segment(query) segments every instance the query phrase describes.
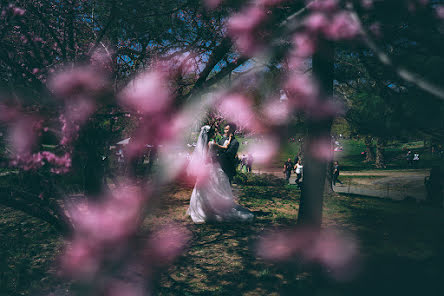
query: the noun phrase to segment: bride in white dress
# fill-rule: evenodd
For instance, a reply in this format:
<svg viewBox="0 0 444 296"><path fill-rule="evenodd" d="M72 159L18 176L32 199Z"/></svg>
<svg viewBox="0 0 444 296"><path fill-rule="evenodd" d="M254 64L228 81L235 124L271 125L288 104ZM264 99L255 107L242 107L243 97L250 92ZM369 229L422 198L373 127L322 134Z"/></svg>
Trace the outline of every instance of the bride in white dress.
<svg viewBox="0 0 444 296"><path fill-rule="evenodd" d="M207 221L216 221L220 222L225 221L229 222L238 221L252 221L254 216L250 211L236 204L228 177L221 168L215 157L215 149L226 149L231 139L226 141L225 146L220 146L209 140L214 133L210 126L202 126L196 147L191 157L190 163L188 167L188 173L196 177L196 183L191 196L189 209L186 214L190 215L194 223L203 223Z"/></svg>

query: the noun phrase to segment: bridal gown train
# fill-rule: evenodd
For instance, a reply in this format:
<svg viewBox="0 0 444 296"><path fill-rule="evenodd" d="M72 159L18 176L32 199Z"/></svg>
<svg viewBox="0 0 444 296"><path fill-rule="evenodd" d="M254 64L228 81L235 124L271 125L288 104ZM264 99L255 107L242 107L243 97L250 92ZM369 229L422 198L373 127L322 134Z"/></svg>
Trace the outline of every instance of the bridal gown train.
<svg viewBox="0 0 444 296"><path fill-rule="evenodd" d="M228 178L224 172L220 167L218 163L211 163L206 165L208 170L208 175L197 181L192 193L190 201L190 205L187 214L191 216L194 223L203 223L207 221L229 222L244 221L248 222L253 220L254 216L250 211L235 203L233 193Z"/></svg>

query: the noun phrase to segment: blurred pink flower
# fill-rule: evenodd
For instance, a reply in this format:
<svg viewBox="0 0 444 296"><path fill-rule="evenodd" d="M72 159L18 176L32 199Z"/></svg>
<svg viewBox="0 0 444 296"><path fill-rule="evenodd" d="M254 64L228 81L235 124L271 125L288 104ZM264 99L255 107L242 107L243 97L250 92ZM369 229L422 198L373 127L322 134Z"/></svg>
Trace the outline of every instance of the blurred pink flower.
<svg viewBox="0 0 444 296"><path fill-rule="evenodd" d="M77 95L90 96L95 96L103 92L108 87L108 82L102 74L89 67L77 67L77 68L66 70L52 76L48 84L49 89L57 96L65 100Z"/></svg>
<svg viewBox="0 0 444 296"><path fill-rule="evenodd" d="M26 10L21 8L16 7L14 8L13 9L13 15L16 16L23 16L25 14Z"/></svg>
<svg viewBox="0 0 444 296"><path fill-rule="evenodd" d="M251 131L257 131L262 130L262 126L252 109L253 108L251 100L245 96L238 94L230 94L223 98L217 107L218 112L227 120L235 123L238 127L245 128Z"/></svg>
<svg viewBox="0 0 444 296"><path fill-rule="evenodd" d="M308 1L306 2L313 4L309 7L312 9L330 12L336 10L338 7L339 1L337 0L318 0L316 1Z"/></svg>
<svg viewBox="0 0 444 296"><path fill-rule="evenodd" d="M285 0L255 0L256 5L261 6L270 7L275 6L281 3L287 1Z"/></svg>
<svg viewBox="0 0 444 296"><path fill-rule="evenodd" d="M305 26L311 31L314 32L319 32L323 30L329 25L329 22L325 14L318 12L314 12L316 13L311 13L304 21Z"/></svg>
<svg viewBox="0 0 444 296"><path fill-rule="evenodd" d="M319 87L312 78L304 74L293 72L287 80L284 85L285 90L288 94L289 103L296 108L302 109L306 108L309 109L313 107L317 102L317 98L319 94Z"/></svg>
<svg viewBox="0 0 444 296"><path fill-rule="evenodd" d="M174 57L170 60L169 60L167 64L170 69L174 69L177 68L176 71L182 75L187 75L195 73L198 69L196 61L197 57L196 53L188 52Z"/></svg>
<svg viewBox="0 0 444 296"><path fill-rule="evenodd" d="M252 5L254 6L250 6L239 13L231 16L228 21L228 34L234 39L237 46L241 52L247 55L251 55L260 50L262 47L259 36L258 35L258 31L262 23L266 20L267 16L266 12L262 8Z"/></svg>
<svg viewBox="0 0 444 296"><path fill-rule="evenodd" d="M296 56L301 57L308 57L312 55L315 51L316 47L316 44L313 36L306 33L298 33L293 36L293 43L295 47L294 50Z"/></svg>
<svg viewBox="0 0 444 296"><path fill-rule="evenodd" d="M103 295L106 296L147 296L144 287L138 284L120 281L113 281L109 286L108 291Z"/></svg>
<svg viewBox="0 0 444 296"><path fill-rule="evenodd" d="M444 5L439 5L435 7L436 14L438 18L443 19L444 19Z"/></svg>
<svg viewBox="0 0 444 296"><path fill-rule="evenodd" d="M350 278L355 270L353 261L358 257L358 251L356 243L354 239L330 230L321 232L316 241L315 245L306 251L308 251L307 257L317 261L333 272L334 277L339 280L346 280Z"/></svg>
<svg viewBox="0 0 444 296"><path fill-rule="evenodd" d="M372 0L361 0L361 6L364 8L369 9L373 8L374 4L374 1Z"/></svg>
<svg viewBox="0 0 444 296"><path fill-rule="evenodd" d="M80 96L77 100L73 101L69 101L66 103L64 115L66 119L74 122L78 124L84 123L95 111L96 107L93 101L87 98L80 98Z"/></svg>
<svg viewBox="0 0 444 296"><path fill-rule="evenodd" d="M122 104L129 106L145 114L151 114L166 111L172 102L172 98L168 86L166 74L159 71L152 71L150 72L146 72L141 74L128 84L125 88L119 95L119 99Z"/></svg>
<svg viewBox="0 0 444 296"><path fill-rule="evenodd" d="M145 254L147 261L152 262L158 265L165 265L171 263L176 257L180 255L186 246L191 237L190 231L182 226L177 224L173 224L169 225L163 226L161 228L154 232L148 241Z"/></svg>
<svg viewBox="0 0 444 296"><path fill-rule="evenodd" d="M185 177L186 177L187 181L195 180L199 183L203 183L207 182L209 175L210 167L208 166L212 165L206 161L208 160L204 157L192 156L192 158L189 162L187 166L186 173L187 173ZM190 176L192 180L187 180L189 179Z"/></svg>
<svg viewBox="0 0 444 296"><path fill-rule="evenodd" d="M328 138L317 138L311 142L309 147L311 155L320 160L332 160L333 156L332 149L331 140Z"/></svg>
<svg viewBox="0 0 444 296"><path fill-rule="evenodd" d="M75 278L87 279L91 277L98 271L100 263L100 254L95 248L92 242L80 237L76 237L72 242L67 245L61 257L60 264L61 264L62 272L66 275Z"/></svg>
<svg viewBox="0 0 444 296"><path fill-rule="evenodd" d="M5 105L1 104L0 105L0 121L2 121L6 123L11 123L11 122L16 120L17 118L22 116L22 115L18 109L18 108L9 107Z"/></svg>
<svg viewBox="0 0 444 296"><path fill-rule="evenodd" d="M246 9L240 13L232 16L230 18L228 21L228 30L234 35L246 33L251 33L255 29L263 22L266 17L266 13L262 8L255 6L251 6Z"/></svg>
<svg viewBox="0 0 444 296"><path fill-rule="evenodd" d="M260 164L268 164L273 158L277 153L279 148L279 141L272 136L265 136L265 137L250 144L247 149L247 154L251 154L254 158L254 162Z"/></svg>
<svg viewBox="0 0 444 296"><path fill-rule="evenodd" d="M221 4L222 0L204 0L206 6L210 9L214 9L216 8Z"/></svg>
<svg viewBox="0 0 444 296"><path fill-rule="evenodd" d="M332 276L336 279L341 280L346 280L351 278L357 269L358 250L356 242L352 237L348 237L336 231L328 230L324 230L320 231L306 227L295 229L275 232L264 236L259 242L257 246L257 255L265 260L281 262L287 261L297 257L303 262L320 264L330 271Z"/></svg>
<svg viewBox="0 0 444 296"><path fill-rule="evenodd" d="M12 145L13 153L18 155L23 154L30 154L37 141L39 129L38 122L29 117L24 116L11 124L9 132L10 134L10 140Z"/></svg>
<svg viewBox="0 0 444 296"><path fill-rule="evenodd" d="M338 13L334 15L330 25L324 28L324 32L327 37L333 40L337 40L352 39L356 37L360 34L361 30L359 25L352 17L348 12L343 11Z"/></svg>
<svg viewBox="0 0 444 296"><path fill-rule="evenodd" d="M288 121L290 114L290 108L287 101L272 100L264 104L262 108L262 112L269 123L275 125L280 125L284 124Z"/></svg>
<svg viewBox="0 0 444 296"><path fill-rule="evenodd" d="M81 236L99 244L118 242L124 239L134 232L137 228L140 211L142 210L143 197L140 189L135 186L120 186L115 189L101 203L81 202L73 205L68 209L77 235Z"/></svg>

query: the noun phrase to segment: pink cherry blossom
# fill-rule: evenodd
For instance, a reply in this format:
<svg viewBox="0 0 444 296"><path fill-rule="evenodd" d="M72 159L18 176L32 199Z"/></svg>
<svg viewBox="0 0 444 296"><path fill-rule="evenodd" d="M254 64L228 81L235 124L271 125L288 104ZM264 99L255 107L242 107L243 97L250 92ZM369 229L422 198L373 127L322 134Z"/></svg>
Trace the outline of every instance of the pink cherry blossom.
<svg viewBox="0 0 444 296"><path fill-rule="evenodd" d="M437 5L435 9L437 17L441 19L444 19L444 5Z"/></svg>
<svg viewBox="0 0 444 296"><path fill-rule="evenodd" d="M178 255L180 255L190 239L191 235L189 230L180 225L174 224L163 226L154 232L149 240L148 239L145 255L147 260L158 265L163 265L171 263Z"/></svg>
<svg viewBox="0 0 444 296"><path fill-rule="evenodd" d="M103 75L89 67L79 67L72 69L63 71L51 77L48 87L56 96L65 100L77 95L90 96L94 96L103 92L108 87L108 82Z"/></svg>
<svg viewBox="0 0 444 296"><path fill-rule="evenodd" d="M165 74L158 71L152 71L150 72L146 72L141 74L128 84L125 88L119 95L119 99L122 104L133 108L145 114L151 114L164 111L169 108L172 101L172 98L168 86L167 78Z"/></svg>
<svg viewBox="0 0 444 296"><path fill-rule="evenodd" d="M354 267L354 261L358 256L358 251L356 243L354 239L341 234L336 231L328 230L321 232L316 241L315 245L311 248L307 250L307 257L317 261L333 272L332 276L339 280L347 280L351 278L356 270Z"/></svg>
<svg viewBox="0 0 444 296"><path fill-rule="evenodd" d="M222 0L206 0L204 1L206 6L210 9L214 9L218 7L221 4Z"/></svg>
<svg viewBox="0 0 444 296"><path fill-rule="evenodd" d="M311 31L314 32L319 32L323 30L329 25L329 22L327 18L324 13L316 12L315 13L311 13L304 21L305 26Z"/></svg>
<svg viewBox="0 0 444 296"><path fill-rule="evenodd" d="M361 6L364 8L369 9L373 8L374 4L374 1L372 0L361 0Z"/></svg>
<svg viewBox="0 0 444 296"><path fill-rule="evenodd" d="M37 131L38 133L38 122L28 117L23 117L13 123L10 127L10 140L12 144L14 154L30 154L32 150L36 143L38 136Z"/></svg>
<svg viewBox="0 0 444 296"><path fill-rule="evenodd" d="M359 24L351 17L350 13L346 12L339 12L333 16L333 19L328 27L324 28L324 32L327 37L333 40L337 40L352 39L356 37L360 34L361 30Z"/></svg>
<svg viewBox="0 0 444 296"><path fill-rule="evenodd" d="M13 15L16 16L23 16L25 14L26 10L21 8L15 7L13 10Z"/></svg>
<svg viewBox="0 0 444 296"><path fill-rule="evenodd" d="M296 257L302 262L311 263L317 263L323 266L330 271L332 276L338 280L347 280L351 278L357 270L358 248L355 240L351 237L329 229L321 231L307 227L274 232L266 235L258 242L257 251L258 256L266 260L280 262L286 261Z"/></svg>
<svg viewBox="0 0 444 296"><path fill-rule="evenodd" d="M113 281L109 286L107 292L103 295L106 296L145 296L147 295L143 286L143 285L128 282L120 281Z"/></svg>
<svg viewBox="0 0 444 296"><path fill-rule="evenodd" d="M264 114L266 119L270 124L279 125L285 124L288 120L290 115L290 109L289 105L287 101L271 100L273 101L268 102L264 104L262 113Z"/></svg>
<svg viewBox="0 0 444 296"><path fill-rule="evenodd" d="M282 3L283 2L287 1L285 0L256 0L255 3L259 6L272 7Z"/></svg>
<svg viewBox="0 0 444 296"><path fill-rule="evenodd" d="M338 9L339 1L340 0L318 0L316 1L307 1L308 3L312 3L311 4L310 8L312 9L329 12L333 11L337 9Z"/></svg>
<svg viewBox="0 0 444 296"><path fill-rule="evenodd" d="M266 20L267 16L266 12L262 8L255 6L249 6L248 8L241 12L230 17L228 21L228 34L234 39L236 44L242 53L249 55L253 54L262 48L261 42L259 42L258 37L258 31L262 23Z"/></svg>
<svg viewBox="0 0 444 296"><path fill-rule="evenodd" d="M315 51L316 47L316 43L312 36L308 34L304 33L298 33L293 36L293 43L295 47L294 51L296 56L301 57L308 57L312 55Z"/></svg>
<svg viewBox="0 0 444 296"><path fill-rule="evenodd" d="M252 155L254 159L255 163L262 164L269 164L277 153L279 148L279 141L272 136L266 136L261 139L257 139L255 142L251 143L247 149L247 153Z"/></svg>
<svg viewBox="0 0 444 296"><path fill-rule="evenodd" d="M69 276L75 278L87 279L91 277L98 271L99 267L100 258L100 254L94 246L94 243L84 238L76 237L72 242L68 244L61 258L60 262L62 270L64 274Z"/></svg>
<svg viewBox="0 0 444 296"><path fill-rule="evenodd" d="M69 211L76 233L95 242L100 244L109 243L114 243L120 241L124 238L133 233L136 229L143 200L144 200L140 189L134 186L122 186L113 190L110 196L107 196L101 203L84 202L80 202L71 206Z"/></svg>
<svg viewBox="0 0 444 296"><path fill-rule="evenodd" d="M255 113L253 112L253 108L251 100L245 96L238 94L230 94L223 98L217 107L217 109L221 114L225 118L229 121L234 122L238 126L247 129L251 131L257 131L262 130L261 124L256 117Z"/></svg>
<svg viewBox="0 0 444 296"><path fill-rule="evenodd" d="M188 164L187 169L187 176L189 176L194 179L200 183L206 183L209 176L210 167L211 163L208 163L207 158L203 156L199 158L196 154L196 156L192 158Z"/></svg>
<svg viewBox="0 0 444 296"><path fill-rule="evenodd" d="M288 94L289 103L296 108L301 109L311 109L317 102L317 98L319 94L319 88L316 82L310 77L304 74L293 72L288 78L284 85L285 90Z"/></svg>

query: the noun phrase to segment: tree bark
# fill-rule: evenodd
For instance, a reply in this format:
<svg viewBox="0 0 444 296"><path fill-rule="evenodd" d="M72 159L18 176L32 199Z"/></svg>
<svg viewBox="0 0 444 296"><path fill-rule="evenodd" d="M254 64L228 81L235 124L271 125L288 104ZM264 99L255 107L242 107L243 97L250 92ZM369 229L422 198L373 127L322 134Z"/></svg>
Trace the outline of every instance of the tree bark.
<svg viewBox="0 0 444 296"><path fill-rule="evenodd" d="M386 166L384 153L385 153L386 140L381 138L377 138L376 149L376 155L375 166L378 168L385 168Z"/></svg>
<svg viewBox="0 0 444 296"><path fill-rule="evenodd" d="M375 161L375 156L373 148L374 149L372 142L372 137L368 136L367 135L364 139L364 140L366 147L366 153L365 162L371 162Z"/></svg>
<svg viewBox="0 0 444 296"><path fill-rule="evenodd" d="M330 130L331 130L332 118L321 120L307 120L307 125L308 137L305 143L304 174L304 182L301 195L299 212L298 217L298 224L320 229L322 221L322 212L324 188L325 184L327 168L327 159L322 159L317 156L315 152L319 143L319 139L331 139ZM320 83L322 93L321 98L327 98L331 97L333 90L333 71L334 49L332 43L321 39L319 49L313 56L312 64L313 73Z"/></svg>

